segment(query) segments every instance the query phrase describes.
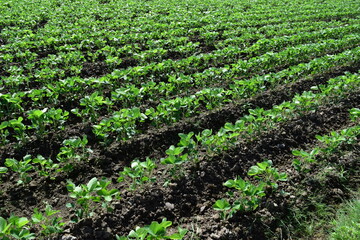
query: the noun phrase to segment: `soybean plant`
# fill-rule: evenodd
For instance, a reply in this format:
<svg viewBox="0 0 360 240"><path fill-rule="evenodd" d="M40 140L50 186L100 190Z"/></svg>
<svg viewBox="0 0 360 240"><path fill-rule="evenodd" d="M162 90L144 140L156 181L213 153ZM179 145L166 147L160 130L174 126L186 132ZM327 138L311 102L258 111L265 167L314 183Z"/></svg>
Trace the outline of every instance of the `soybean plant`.
<svg viewBox="0 0 360 240"><path fill-rule="evenodd" d="M153 176L153 171L156 167L156 165L154 161L147 157L146 161L142 162L138 160L134 160L131 164L131 167L125 167L123 171L120 173L120 177L118 178L118 182L128 181L126 180L129 178L131 179L130 188L132 190L136 190L137 187L141 187L145 185L145 184L149 182L153 182L157 179Z"/></svg>
<svg viewBox="0 0 360 240"><path fill-rule="evenodd" d="M149 225L144 227L136 227L136 229L135 230L131 230L129 234L126 236L120 236L116 235L116 239L119 240L145 239L150 240L174 239L183 239L188 231L187 229L183 229L179 227L178 228L178 232L168 235L167 230L172 224L172 222L166 220L168 219L164 218L161 223L154 221Z"/></svg>
<svg viewBox="0 0 360 240"><path fill-rule="evenodd" d="M18 217L13 215L6 219L0 216L0 236L2 240L20 239L23 240L35 239L35 234L30 232L29 227L25 226L30 222L26 217Z"/></svg>
<svg viewBox="0 0 360 240"><path fill-rule="evenodd" d="M34 168L31 164L32 158L31 160L31 155L25 155L22 161L19 161L13 158L7 158L5 161L5 166L18 173L19 175L19 179L17 183L20 184L25 184L29 183L32 179L28 174L28 171L32 170Z"/></svg>
<svg viewBox="0 0 360 240"><path fill-rule="evenodd" d="M78 137L67 139L62 142L64 146L60 148L60 152L57 155L57 160L58 160L66 165L62 168L62 169L66 171L72 171L74 166L73 167L74 162L88 159L92 151L91 149L86 147L86 146L88 142L87 137L85 134L82 138Z"/></svg>
<svg viewBox="0 0 360 240"><path fill-rule="evenodd" d="M43 212L40 212L36 207L32 216L32 223L35 225L40 225L42 229L41 231L40 231L42 235L47 236L51 235L52 234L59 233L63 232L63 226L66 224L60 220L63 218L54 216L61 211L57 210L53 210L51 205L47 204Z"/></svg>
<svg viewBox="0 0 360 240"><path fill-rule="evenodd" d="M108 211L113 211L112 207L110 206L110 202L115 198L119 199L119 190L115 189L108 190L107 187L111 182L106 180L105 178L98 180L95 176L86 185L82 184L77 186L72 182L69 179L67 183L67 188L70 193L69 197L76 199L76 203L68 203L66 206L75 210L76 217L72 220L77 223L80 219L88 217L94 214L90 207L92 202L100 203L101 201L101 206Z"/></svg>
<svg viewBox="0 0 360 240"><path fill-rule="evenodd" d="M238 177L233 180L229 180L224 183L224 186L235 189L235 191L231 191L227 193L230 198L230 201L226 199L221 199L216 201L213 206L214 210L220 211L220 217L224 220L231 218L236 212L241 211L251 211L256 210L259 206L263 197L266 196L267 188L268 187L272 189L278 189L277 181L286 181L287 177L286 173L279 173L277 169L272 166L272 160L266 160L251 167L248 172L248 176L254 176L257 181L258 179L258 184L254 184L248 181L243 180L241 177Z"/></svg>

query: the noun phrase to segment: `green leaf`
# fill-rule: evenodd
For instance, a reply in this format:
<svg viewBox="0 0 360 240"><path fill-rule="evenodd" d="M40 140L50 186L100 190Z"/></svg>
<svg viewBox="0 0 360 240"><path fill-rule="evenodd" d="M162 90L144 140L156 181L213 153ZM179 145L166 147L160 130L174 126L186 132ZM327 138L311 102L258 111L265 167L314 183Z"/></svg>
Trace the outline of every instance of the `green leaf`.
<svg viewBox="0 0 360 240"><path fill-rule="evenodd" d="M6 234L8 230L11 226L11 224L7 224L7 222L4 218L0 217L0 233L2 233Z"/></svg>
<svg viewBox="0 0 360 240"><path fill-rule="evenodd" d="M254 166L250 167L250 168L248 172L248 175L251 176L261 174L263 171L263 169L262 169L257 166Z"/></svg>
<svg viewBox="0 0 360 240"><path fill-rule="evenodd" d="M91 192L97 187L98 183L98 181L96 177L93 178L88 182L87 187L88 191Z"/></svg>
<svg viewBox="0 0 360 240"><path fill-rule="evenodd" d="M297 150L293 150L292 153L294 156L302 156L302 155L301 151Z"/></svg>
<svg viewBox="0 0 360 240"><path fill-rule="evenodd" d="M164 236L166 232L166 228L172 225L172 222L170 221L166 221L165 217L160 224L157 222L152 222L148 227L148 231L150 235L158 237L159 236Z"/></svg>
<svg viewBox="0 0 360 240"><path fill-rule="evenodd" d="M0 167L0 174L6 173L8 170L8 168L4 167Z"/></svg>
<svg viewBox="0 0 360 240"><path fill-rule="evenodd" d="M16 225L20 228L29 223L29 220L25 217L20 217L22 218L18 218L17 222L16 220Z"/></svg>
<svg viewBox="0 0 360 240"><path fill-rule="evenodd" d="M231 207L230 203L226 200L224 199L220 199L222 200L217 200L213 206L214 209L218 211L229 210Z"/></svg>
<svg viewBox="0 0 360 240"><path fill-rule="evenodd" d="M257 164L262 170L266 170L266 168L272 166L272 161L271 160L267 160L260 163L257 163Z"/></svg>

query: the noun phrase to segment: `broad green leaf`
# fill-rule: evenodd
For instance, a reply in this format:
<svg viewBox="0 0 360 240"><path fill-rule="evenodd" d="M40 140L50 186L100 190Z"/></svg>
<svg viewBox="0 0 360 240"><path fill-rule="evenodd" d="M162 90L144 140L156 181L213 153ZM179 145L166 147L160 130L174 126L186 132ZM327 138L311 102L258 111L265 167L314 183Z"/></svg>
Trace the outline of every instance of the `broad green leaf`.
<svg viewBox="0 0 360 240"><path fill-rule="evenodd" d="M257 163L258 166L263 170L264 170L268 167L272 166L272 161L270 160L266 160L268 161L264 161L260 163Z"/></svg>
<svg viewBox="0 0 360 240"><path fill-rule="evenodd" d="M28 223L29 223L29 221L26 217L23 217L19 218L16 222L16 224L19 228L22 227Z"/></svg>
<svg viewBox="0 0 360 240"><path fill-rule="evenodd" d="M227 200L223 199L220 199L222 200L217 200L213 206L214 209L219 211L228 210L232 207L231 206L230 204Z"/></svg>
<svg viewBox="0 0 360 240"><path fill-rule="evenodd" d="M93 178L88 182L87 187L88 191L91 192L97 187L98 183L98 181L96 177Z"/></svg>
<svg viewBox="0 0 360 240"><path fill-rule="evenodd" d="M165 228L162 224L158 224L160 223L154 221L154 222L151 223L148 227L148 231L150 235L155 236L164 236L166 232L166 226Z"/></svg>
<svg viewBox="0 0 360 240"><path fill-rule="evenodd" d="M4 218L0 217L0 233L7 233L8 230L11 226L11 224L7 224L7 222Z"/></svg>
<svg viewBox="0 0 360 240"><path fill-rule="evenodd" d="M293 150L292 153L294 156L302 156L301 151L297 150Z"/></svg>
<svg viewBox="0 0 360 240"><path fill-rule="evenodd" d="M260 174L264 171L262 169L257 166L254 166L250 167L250 168L248 172L248 175L251 176Z"/></svg>

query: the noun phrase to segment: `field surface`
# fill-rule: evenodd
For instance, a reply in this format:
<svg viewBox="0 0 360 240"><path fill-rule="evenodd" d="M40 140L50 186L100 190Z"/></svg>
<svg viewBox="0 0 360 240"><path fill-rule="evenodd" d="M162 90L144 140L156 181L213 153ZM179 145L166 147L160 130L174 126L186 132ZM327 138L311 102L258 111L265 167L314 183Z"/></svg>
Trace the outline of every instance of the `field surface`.
<svg viewBox="0 0 360 240"><path fill-rule="evenodd" d="M89 0L85 1L69 0L0 0L0 238L5 239L121 240L129 239L326 239L331 230L329 223L337 205L350 198L359 187L360 151L360 1L356 0L176 0Z"/></svg>

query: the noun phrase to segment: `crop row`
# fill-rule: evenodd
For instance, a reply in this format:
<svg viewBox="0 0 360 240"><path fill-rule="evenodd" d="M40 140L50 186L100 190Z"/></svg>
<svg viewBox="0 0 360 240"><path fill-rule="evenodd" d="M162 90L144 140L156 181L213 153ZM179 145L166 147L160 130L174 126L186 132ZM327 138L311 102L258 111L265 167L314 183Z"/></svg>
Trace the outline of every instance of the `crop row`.
<svg viewBox="0 0 360 240"><path fill-rule="evenodd" d="M315 59L306 64L300 64L276 73L267 74L253 77L248 80L236 80L230 85L229 89L221 88L206 88L189 97L180 97L170 100L161 100L161 103L155 108L148 108L144 113L137 107L127 109L123 109L112 114L112 117L104 119L98 124L94 126L94 131L97 136L105 138L108 143L114 136L117 139L127 139L140 131L136 126L143 121L150 121L153 125L158 126L164 123L170 124L184 118L198 113L204 107L209 110L222 105L227 102L249 97L272 86L286 82L293 81L311 74L316 74L330 70L336 66L350 66L355 63L358 63L359 55L359 50L356 48L337 55L327 56ZM28 119L32 122L31 126L27 126L22 123L24 117L20 117L11 120L11 116L15 116L23 111L21 93L11 95L9 94L2 94L1 99L4 103L1 113L3 117L8 116L10 120L2 122L0 129L2 133L2 144L8 143L9 130L12 129L14 135L18 141L22 142L27 138L26 129L36 129L37 133L39 137L46 133L46 129L53 128L64 129L64 124L70 113L61 109L50 108L29 110L27 113ZM131 87L119 89L112 92L112 99L104 98L98 91L80 100L80 104L84 109L75 109L71 112L78 114L84 120L88 118L93 121L97 120L101 106L107 106L110 112L110 107L120 101L124 104L134 105L147 95L150 96L161 96L161 89L167 89L174 88L173 81L161 87L164 88L156 88L156 83L149 82L141 88ZM51 92L47 91L35 90L29 91L26 96L31 99L40 106L44 104L43 99L49 97L56 101L56 94L60 94L65 88L58 88ZM177 90L181 89L181 85L176 85ZM108 138L111 132L113 137Z"/></svg>
<svg viewBox="0 0 360 240"><path fill-rule="evenodd" d="M343 98L352 93L357 91L360 82L360 78L358 74L349 74L335 78L330 79L326 85L321 85L313 87L313 91L308 91L294 97L292 101L283 102L282 104L274 106L272 109L266 110L259 108L249 110L249 115L245 115L234 123L227 123L215 134L211 129L207 129L196 135L192 132L185 134L179 134L180 140L177 146L170 146L166 153L167 157L160 160L161 163L169 165L169 171L173 177L179 177L179 166L185 162L191 162L196 165L200 162L204 155L209 156L220 153L233 147L243 139L253 140L264 131L276 128L279 123L302 116L308 112L314 111L320 106L330 101L335 101ZM59 163L55 163L50 159L46 159L41 156L37 156L34 160L30 155L25 156L23 160L7 159L5 164L10 167L15 166L13 170L19 173L19 183L27 183L32 180L28 176L27 172L37 169L38 174L45 176L51 176L50 172L59 171L72 171L72 166L77 162L87 159L92 150L87 148L88 142L86 136L82 138L76 138L65 140L62 147L55 160ZM354 109L351 115L357 116L358 112ZM149 164L155 161L149 160ZM38 167L33 167L34 163ZM149 167L149 171L154 169Z"/></svg>
<svg viewBox="0 0 360 240"><path fill-rule="evenodd" d="M227 193L228 195L227 199L221 199L216 201L213 206L215 210L220 211L220 215L222 219L226 220L232 217L237 211L252 211L258 208L262 200L269 192L267 188L271 189L270 194L278 190L278 181L287 181L287 173L279 173L276 168L274 168L271 160L267 160L263 162L251 167L248 172L247 175L256 179L257 183L253 185L250 181L246 181L239 177L225 182L224 186L235 189ZM317 158L327 156L331 156L337 153L343 153L342 148L345 145L353 147L357 142L357 137L360 136L360 130L359 119L360 109L354 108L350 110L350 118L357 125L337 131L331 131L331 133L324 136L316 135L319 144L310 151L298 150L292 150L293 157L298 157L293 160L293 167L300 173L310 172L311 166L317 163Z"/></svg>
<svg viewBox="0 0 360 240"><path fill-rule="evenodd" d="M276 106L269 110L259 109L248 110L250 114L243 117L234 124L228 123L215 134L208 129L197 135L193 133L180 134L181 139L176 147L172 145L166 152L167 156L159 161L163 164L169 165L169 171L171 179L181 177L184 173L180 166L184 163L190 161L197 165L204 157L204 149L206 157L225 151L238 143L240 138L249 140L253 139L264 130L276 127L277 123L290 120L314 111L320 106L327 102L342 98L348 94L358 90L359 84L359 74L350 74L329 80L328 85L320 85L313 88L316 93L308 92L295 96L293 100ZM277 181L286 181L288 176L284 173L280 173L272 165L272 161L265 161L249 168L248 176L254 176L259 181L257 185L239 178L227 181L224 185L235 190L229 195L229 199L217 200L214 205L215 210L221 211L221 218L226 219L231 218L236 211L253 211L258 207L261 200L266 194L266 185L274 190L278 189ZM96 208L92 204L102 202L102 208L109 212L113 211L112 201L120 199L120 191L116 189L109 189L110 180L93 178L86 184L75 185L72 181L68 181L66 186L70 197L75 200L66 205L75 212L72 222L77 222L84 218L92 216ZM65 223L57 215L60 211L56 211L48 204L43 212L36 208L31 219L13 216L8 219L0 218L1 226L1 236L6 238L12 236L21 239L33 239L36 235L28 230L28 225L35 227L41 226L40 234L49 235L62 232ZM294 156L299 156L302 160L294 159L294 167L299 171L305 171L304 164L313 163L315 158L319 153L330 154L338 151L339 146L345 144L354 144L360 132L358 121L360 113L360 109L354 108L350 110L350 118L358 125L339 131L334 131L327 135L315 137L324 144L309 152L297 150L293 151ZM28 155L22 160L6 159L5 167L0 168L2 176L11 169L14 173L20 174L18 184L27 184L32 180L28 172L34 170L38 173L48 177L53 176L51 172L59 170L66 161L61 160L59 164L54 164L40 156L33 159ZM127 167L121 172L118 181L127 183L134 190L156 180L153 172L156 167L157 162L148 158L145 162L133 161L131 167ZM84 149L86 144L86 138L78 141L70 140L65 144L69 146L77 146ZM63 156L72 152L64 147L58 156ZM148 232L136 231L130 232L129 237ZM185 230L179 229L180 239L186 234ZM126 239L124 236L117 239ZM168 227L172 224L168 222Z"/></svg>
<svg viewBox="0 0 360 240"><path fill-rule="evenodd" d="M61 49L57 55L51 54L48 57L37 60L39 55L28 50L22 51L16 46L12 45L8 46L11 51L1 57L8 76L3 81L5 85L22 85L27 84L31 81L42 82L48 82L58 78L64 78L67 76L76 76L81 74L84 64L88 61L92 62L98 58L106 62L106 68L110 71L122 66L122 61L129 62L138 66L128 68L122 71L116 70L111 74L123 78L120 84L128 79L132 81L142 80L145 78L155 79L153 78L168 79L167 74L173 74L179 70L183 73L188 74L204 70L210 66L215 67L222 66L232 63L238 59L247 59L265 53L270 50L275 51L279 51L285 48L299 44L310 43L331 38L338 39L352 33L356 33L359 29L357 23L349 26L327 29L298 35L286 36L281 37L285 32L289 33L288 29L277 31L273 38L260 40L263 36L257 36L255 44L246 43L252 37L248 33L240 37L230 39L226 43L227 47L204 54L192 55L196 50L199 43L191 43L182 48L180 52L189 52L188 57L178 60L166 60L170 51L163 48L159 48L141 53L137 53L132 50L128 49L132 45L125 45L124 49L116 47L107 46L90 54L93 60L89 60L87 54L80 51ZM131 59L123 55L123 50L130 51ZM159 76L157 72L163 69L167 70ZM295 28L292 33L299 33L299 29ZM145 76L137 75L146 70ZM14 54L11 49L18 49L18 52ZM17 66L22 62L24 66ZM155 69L149 73L149 69ZM17 87L12 91L18 91ZM134 77L132 72L137 73ZM243 45L245 49L239 48Z"/></svg>

